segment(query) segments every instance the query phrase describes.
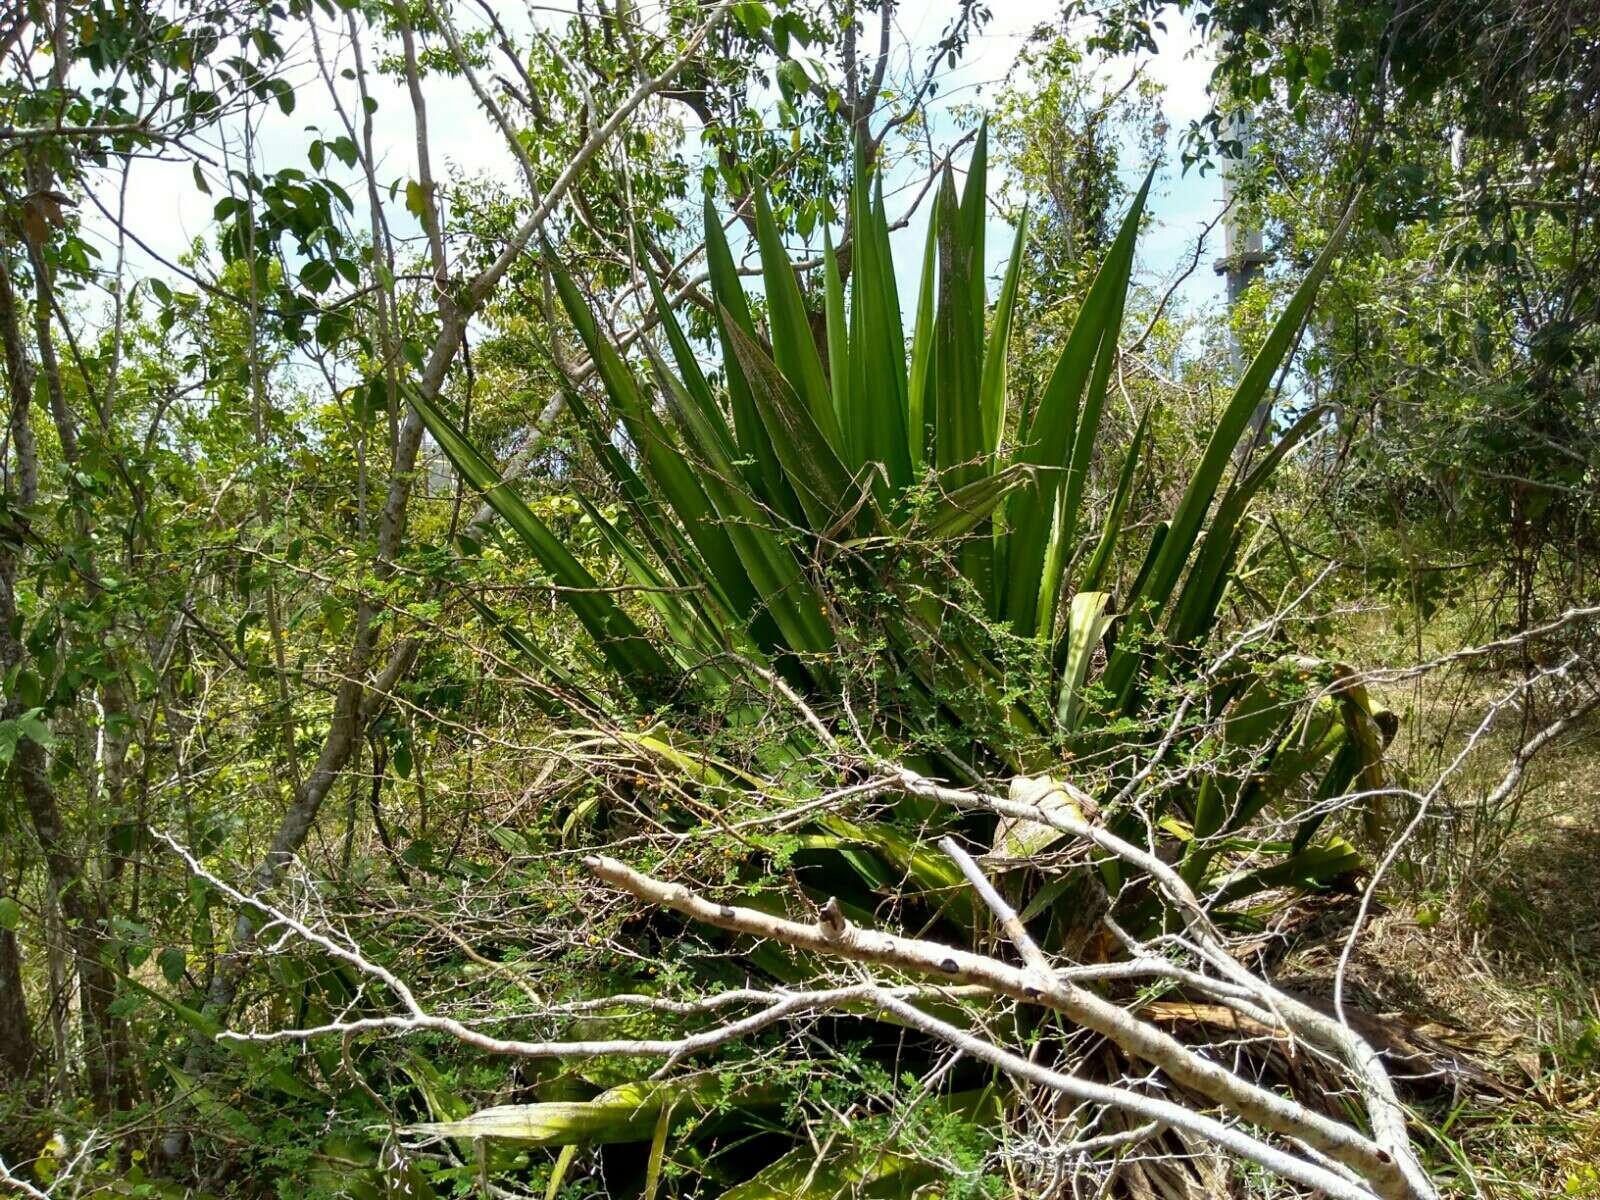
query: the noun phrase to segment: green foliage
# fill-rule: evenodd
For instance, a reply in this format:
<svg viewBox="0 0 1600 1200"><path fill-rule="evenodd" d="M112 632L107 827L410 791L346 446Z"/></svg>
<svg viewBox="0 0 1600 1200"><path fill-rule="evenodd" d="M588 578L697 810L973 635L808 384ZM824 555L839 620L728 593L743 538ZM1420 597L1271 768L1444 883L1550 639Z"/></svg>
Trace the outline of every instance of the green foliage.
<svg viewBox="0 0 1600 1200"><path fill-rule="evenodd" d="M1319 309L1316 337L1303 362L1307 392L1338 403L1344 448L1329 470L1339 500L1304 535L1322 553L1360 544L1360 587L1387 587L1413 634L1482 567L1504 584L1503 620L1524 626L1538 609L1570 607L1592 594L1600 503L1594 363L1600 360L1600 317L1592 282L1600 265L1600 170L1590 150L1598 133L1596 28L1587 15L1513 0L1416 6L1373 0L1263 5L1252 0L1099 0L1073 7L1097 19L1091 45L1114 52L1151 52L1157 26L1177 16L1192 18L1215 52L1210 112L1188 131L1186 162L1204 169L1225 157L1237 189L1239 220L1260 230L1293 281L1358 188L1364 192L1339 285ZM1268 294L1246 297L1240 324L1254 334Z"/></svg>
<svg viewBox="0 0 1600 1200"><path fill-rule="evenodd" d="M875 1014L845 1009L649 1075L658 1063L498 1061L435 1034L262 1044L217 1039L221 1027L281 1029L391 1013L393 997L293 938L233 955L249 925L148 835L170 831L219 876L255 889L272 863L294 861L275 894L323 914L437 1011L550 1036L678 1036L683 1014L560 1004L631 991L666 999L819 974L815 958L686 931L670 918L594 904L571 862L579 846L604 841L768 910L834 897L849 918L984 946L994 931L933 839L948 831L984 850L1041 943L1067 956L1115 953L1085 929L1108 884L1128 926L1152 932L1169 918L1142 879L1067 854L1055 831L952 814L890 791L852 791L884 759L988 789L1024 772L1067 776L1121 834L1149 839L1239 927L1261 923L1286 892L1336 887L1363 865L1351 827L1323 816L1351 792L1380 789L1392 715L1318 652L1326 620L1282 625L1212 666L1248 620L1308 583L1289 489L1325 514L1297 447L1324 422L1316 411L1242 465L1234 443L1302 329L1336 237L1324 213L1358 177L1374 187L1290 380L1342 409L1352 481L1319 536L1371 550L1362 582L1424 618L1465 586L1429 549L1521 529L1520 556L1582 527L1592 464L1572 453L1592 420L1589 246L1570 136L1542 145L1532 221L1511 191L1471 193L1459 222L1405 223L1483 168L1511 179L1516 156L1474 126L1464 163L1448 163L1444 111L1410 112L1381 136L1416 152L1317 172L1360 44L1315 45L1361 14L1342 2L1282 37L1240 36L1287 107L1263 117L1278 168L1246 196L1282 236L1282 269L1245 302L1239 330L1262 354L1230 400L1196 367L1187 399L1137 365L1182 356L1172 321L1121 348L1152 307L1132 280L1147 196L1124 163L1155 156L1154 92L1106 89L1068 40L1036 41L965 173L934 179L923 259L908 269L884 199L937 130L923 112L940 72L867 82L881 1L738 3L682 74L619 128L480 308L437 387L419 385L441 329L606 113L678 54L706 4L589 6L527 38L492 24L493 5L458 13L463 61L441 47L448 4L177 3L161 10L96 2L18 8L0 93L0 257L16 330L1 502L0 945L24 986L2 995L38 1044L0 1064L0 1156L31 1181L87 1193L465 1197L499 1184L559 1196L1006 1195L992 1167L1012 1097L967 1061L928 1088L929 1046ZM458 132L433 111L434 180L361 132L404 77L400 25L416 35L423 92L474 63L527 156L528 189L449 169ZM116 168L148 155L185 159L211 228L168 265L150 268L138 203L119 255L92 203L117 196ZM291 61L313 16L343 110L315 129ZM960 55L987 11L964 0L918 65ZM1017 232L990 287L986 208ZM413 470L403 464L411 404L434 434ZM985 196L991 152L1022 191ZM438 212L445 279L416 225ZM1436 511L1445 535L1388 523ZM1517 489L1468 468L1488 461L1519 477ZM312 779L332 781L307 813L294 808ZM647 295L660 324L624 329ZM113 1080L96 1077L109 1036L119 1055ZM802 699L826 732L794 716L783 688ZM527 448L515 485L495 465Z"/></svg>
<svg viewBox="0 0 1600 1200"><path fill-rule="evenodd" d="M621 573L642 591L634 604L583 590L562 594L605 665L565 701L570 715L589 711L603 688L606 727L585 731L717 807L763 794L816 795L817 735L803 725L752 744L763 697L780 678L829 726L857 720L876 755L905 758L962 783L1064 769L1106 803L1126 791L1105 819L1142 838L1149 812L1186 852L1184 872L1239 904L1271 888L1320 888L1359 869L1361 857L1340 837L1316 840L1318 817L1289 840L1256 837L1251 822L1270 805L1290 820L1300 798L1334 798L1382 757L1369 701L1320 662L1255 649L1216 675L1199 673L1239 548L1239 519L1306 424L1248 470L1234 470L1233 450L1291 348L1332 258L1336 235L1304 279L1224 410L1162 534L1140 546L1124 528L1129 490L1148 444L1144 423L1120 456L1117 490L1091 538L1089 471L1107 452L1099 433L1148 184L1136 194L1089 287L1042 395L1025 402L1008 393L1005 366L1020 251L990 312L980 266L986 134L981 132L964 196L944 172L910 338L902 326L880 189L857 158L848 293L830 239L821 277L821 336L759 186L754 207L768 325L757 327L714 212L705 220L724 391L713 388L685 331L652 278L668 353L647 348L644 378L605 337L586 299L553 254L547 261L558 295L604 385L605 412L573 388L567 398L622 507L610 520L579 496ZM831 896L860 921L887 895L920 906L960 940L979 936L980 923L953 868L901 822L957 823L906 800L892 813L857 820L825 815L795 835L754 839L797 873L813 897ZM566 580L572 554L535 520L438 403L410 397L448 456L511 522L541 569ZM1134 764L1160 738L1175 697L1189 689L1206 711L1224 714L1225 743L1188 745L1179 782L1129 786ZM1058 887L1055 902L1029 911L1058 945L1072 937L1074 895ZM755 1196L802 1168L792 1155L726 1194ZM751 957L782 980L807 973L807 963L769 947ZM622 1117L629 1138L652 1137L653 1113L637 1106ZM472 1120L523 1121L547 1110L493 1110ZM500 617L498 628L538 663L547 659ZM647 643L667 672L625 661ZM696 819L667 808L665 817L686 830ZM1339 699L1305 700L1320 685Z"/></svg>
<svg viewBox="0 0 1600 1200"><path fill-rule="evenodd" d="M888 260L886 217L868 172L853 191L857 252L847 318L836 270L828 278L832 381L824 371L802 297L759 189L757 207L771 343L758 336L735 276L715 266L726 259L719 222L708 216L718 334L727 350L728 408L712 390L671 310L662 319L677 372L653 352L648 363L665 422L641 381L603 337L586 303L558 263L550 263L559 293L638 455L638 469L614 449L605 420L572 394L592 448L623 497L630 528L605 524L608 543L641 588L697 587L648 593L668 658L685 674L667 708L685 712L739 682L740 670L718 657L730 648L754 668L741 685L760 692L765 669L798 681L812 702L831 716L850 647L870 637L904 681L905 715L876 731L885 750L902 738L933 749L953 777L1044 769L1114 712L1123 719L1137 711L1147 678L1173 669L1142 637L1163 629L1170 649L1193 653L1210 631L1235 550L1235 525L1278 458L1225 485L1233 448L1304 320L1337 238L1307 276L1227 407L1139 583L1112 612L1091 586L1069 604L1082 618L1058 619L1077 575L1099 585L1119 551L1120 525L1142 438L1127 452L1114 501L1090 557L1078 562L1076 548L1145 191L1138 193L1089 291L1044 392L1003 445L1004 342L983 332L1009 328L1017 257L992 318L985 316L975 242L982 191L959 197L947 172L935 206L937 271L926 272L910 346L933 363L907 362ZM541 564L561 579L572 558L526 511L435 403L413 398L455 464L513 523ZM613 668L606 678L636 695L661 669L627 661L645 636L609 597L591 597L592 581L577 579L569 603ZM1036 646L1041 669L1015 696L1005 686L1003 660ZM1089 658L1102 640L1112 652L1100 689L1111 703L1083 704ZM890 611L862 621L855 588L894 596ZM906 549L931 533L948 539L908 571ZM948 599L969 595L979 622L949 615ZM767 515L781 512L801 528L776 526ZM987 625L982 614L1009 625L1009 635ZM913 379L926 391L920 406L909 391ZM982 135L972 178L981 179Z"/></svg>

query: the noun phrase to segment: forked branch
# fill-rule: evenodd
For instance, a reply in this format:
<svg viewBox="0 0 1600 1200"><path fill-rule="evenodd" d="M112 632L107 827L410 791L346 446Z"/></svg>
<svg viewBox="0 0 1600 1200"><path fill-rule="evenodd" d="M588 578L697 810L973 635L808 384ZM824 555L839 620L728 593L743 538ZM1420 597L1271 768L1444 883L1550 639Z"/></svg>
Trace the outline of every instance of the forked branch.
<svg viewBox="0 0 1600 1200"><path fill-rule="evenodd" d="M926 940L861 928L826 909L815 923L802 923L749 908L714 902L684 886L645 875L612 858L596 855L583 860L591 873L649 905L677 911L701 923L823 955L976 987L1021 1003L1049 1008L1163 1071L1171 1079L1247 1122L1309 1148L1312 1154L1300 1156L1178 1104L1052 1072L930 1016L899 997L881 997L880 1005L903 1021L1009 1073L1082 1101L1116 1106L1143 1120L1153 1119L1195 1135L1274 1172L1337 1197L1392 1200L1433 1200L1436 1194L1405 1145L1400 1151L1412 1161L1403 1167L1395 1153L1365 1135L1233 1073L1117 1005L1053 970L1029 938L1028 966L1019 968L991 957ZM1272 993L1273 1005L1241 1004L1233 987L1221 989L1218 997L1265 1026L1283 1028L1274 1011L1289 998L1259 979L1255 990ZM1003 927L1020 924L1002 900L996 912ZM986 882L980 892L992 905L1000 898Z"/></svg>

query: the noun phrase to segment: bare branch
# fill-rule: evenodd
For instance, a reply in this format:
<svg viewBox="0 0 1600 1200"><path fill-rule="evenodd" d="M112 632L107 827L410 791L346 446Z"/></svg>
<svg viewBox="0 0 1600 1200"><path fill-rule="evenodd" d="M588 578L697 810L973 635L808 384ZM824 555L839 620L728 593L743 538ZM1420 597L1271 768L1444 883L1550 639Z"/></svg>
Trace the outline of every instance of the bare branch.
<svg viewBox="0 0 1600 1200"><path fill-rule="evenodd" d="M1046 976L1052 974L1052 966L1013 909L992 885L975 862L952 837L946 837L940 841L940 847L958 866L969 883L992 912L1028 967Z"/></svg>
<svg viewBox="0 0 1600 1200"><path fill-rule="evenodd" d="M1360 1081L1378 1141L1383 1173L1405 1180L1397 1195L1433 1196L1433 1189L1409 1145L1403 1110L1376 1051L1343 1022L1334 1020L1250 974L1229 955L1211 919L1180 875L1153 853L1128 842L1065 805L1050 807L945 787L901 767L897 774L909 792L959 808L981 808L1006 816L1042 823L1090 842L1150 875L1174 904L1205 961L1248 990L1299 1036L1340 1056ZM1309 1145L1360 1171L1362 1167L1308 1138ZM1204 1092L1222 1103L1223 1097Z"/></svg>
<svg viewBox="0 0 1600 1200"><path fill-rule="evenodd" d="M840 918L807 925L748 908L710 902L684 887L642 874L613 859L593 854L583 860L591 872L646 903L675 910L703 923L826 955L981 987L1023 1003L1043 1005L1108 1039L1122 1049L1159 1067L1177 1082L1226 1107L1263 1128L1294 1137L1370 1179L1379 1195L1399 1199L1434 1195L1424 1176L1419 1188L1396 1163L1392 1152L1349 1128L1245 1080L1195 1053L1166 1033L1136 1019L1115 1004L1059 978L1041 979L1035 974L958 948L856 927Z"/></svg>

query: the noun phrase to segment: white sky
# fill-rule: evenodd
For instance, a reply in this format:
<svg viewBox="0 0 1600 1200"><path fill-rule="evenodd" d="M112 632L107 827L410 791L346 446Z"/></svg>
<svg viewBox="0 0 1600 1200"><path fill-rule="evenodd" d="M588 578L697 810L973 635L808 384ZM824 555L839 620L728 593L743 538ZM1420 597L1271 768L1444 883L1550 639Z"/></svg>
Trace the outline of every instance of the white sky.
<svg viewBox="0 0 1600 1200"><path fill-rule="evenodd" d="M1192 28L1174 28L1148 66L1148 74L1163 86L1170 142L1150 205L1155 221L1140 242L1140 270L1145 281L1158 284L1178 274L1192 258L1194 238L1221 204L1218 175L1180 174L1178 137L1208 106L1205 87L1211 67ZM224 193L222 147L212 147L212 196L196 189L188 161L141 160L132 167L127 192L127 224L159 258L174 260L196 238L210 234L212 208ZM935 134L948 131L947 142L957 137L948 106L990 101L1030 31L1059 12L1059 0L998 0L990 26L972 42L962 63L944 79L933 117ZM515 186L518 174L497 132L462 80L434 77L425 82L435 175L487 172ZM309 37L286 47L298 66L290 76L300 82L296 111L285 117L273 107L261 113L256 146L265 168L307 167L304 154L314 126L331 139L344 130L317 73ZM382 182L403 182L417 173L410 105L399 83L373 71L373 50L366 51L370 86L378 101L373 128ZM913 50L930 46L947 25L953 0L906 1L896 20ZM1219 302L1224 290L1209 266L1217 251L1208 248L1205 259L1179 292L1179 301L1193 307ZM919 219L895 235L898 261L918 261L926 225ZM107 268L114 262L113 227L85 206L89 235L101 244ZM1010 231L997 219L986 238L993 270L999 270L1010 247ZM131 274L165 273L150 256L131 244L126 248ZM364 197L353 171L343 182L357 203L357 225L364 224ZM98 191L104 205L116 211L119 180L108 176ZM323 39L335 71L349 64L338 40ZM355 112L354 84L345 84L347 111ZM1143 173L1144 163L1126 163L1130 181ZM902 280L902 296L915 297L915 279Z"/></svg>

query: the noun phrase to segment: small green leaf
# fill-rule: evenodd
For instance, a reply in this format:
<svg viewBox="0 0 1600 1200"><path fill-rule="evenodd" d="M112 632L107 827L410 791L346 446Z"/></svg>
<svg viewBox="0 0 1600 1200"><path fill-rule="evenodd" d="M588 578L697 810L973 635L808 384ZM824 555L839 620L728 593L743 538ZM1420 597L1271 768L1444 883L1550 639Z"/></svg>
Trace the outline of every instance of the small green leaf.
<svg viewBox="0 0 1600 1200"><path fill-rule="evenodd" d="M301 283L314 294L321 294L330 287L335 277L335 269L331 264L319 259L310 261L299 273Z"/></svg>
<svg viewBox="0 0 1600 1200"><path fill-rule="evenodd" d="M158 965L167 982L175 986L182 982L186 967L186 954L181 948L173 946L163 949L158 956Z"/></svg>
<svg viewBox="0 0 1600 1200"><path fill-rule="evenodd" d="M17 727L20 735L46 748L54 744L54 736L48 724L42 716L42 710L35 709L21 715L17 720Z"/></svg>
<svg viewBox="0 0 1600 1200"><path fill-rule="evenodd" d="M16 900L8 896L2 896L0 900L0 928L9 931L15 930L19 926L21 915L21 909Z"/></svg>
<svg viewBox="0 0 1600 1200"><path fill-rule="evenodd" d="M335 595L325 595L321 598L320 606L326 628L333 636L337 637L341 635L345 627L345 612L344 607Z"/></svg>
<svg viewBox="0 0 1600 1200"><path fill-rule="evenodd" d="M733 12L736 19L750 35L758 36L772 24L772 16L766 5L755 0L746 0L733 6Z"/></svg>

